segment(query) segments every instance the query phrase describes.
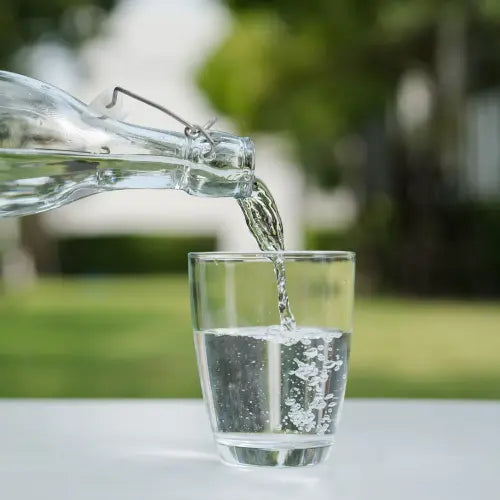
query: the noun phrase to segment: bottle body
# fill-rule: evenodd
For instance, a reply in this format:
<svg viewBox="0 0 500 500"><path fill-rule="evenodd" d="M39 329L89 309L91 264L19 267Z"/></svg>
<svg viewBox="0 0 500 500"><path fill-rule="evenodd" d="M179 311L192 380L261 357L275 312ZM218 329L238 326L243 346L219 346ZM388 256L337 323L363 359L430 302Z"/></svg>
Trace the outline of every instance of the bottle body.
<svg viewBox="0 0 500 500"><path fill-rule="evenodd" d="M184 134L140 127L112 119L92 109L58 89L36 80L6 72L0 72L0 216L26 215L54 208L95 193L116 189L181 189L193 195L242 198L250 195L254 178L254 156L253 143L248 139L220 132L209 132L214 145L210 145L202 136L193 138Z"/></svg>

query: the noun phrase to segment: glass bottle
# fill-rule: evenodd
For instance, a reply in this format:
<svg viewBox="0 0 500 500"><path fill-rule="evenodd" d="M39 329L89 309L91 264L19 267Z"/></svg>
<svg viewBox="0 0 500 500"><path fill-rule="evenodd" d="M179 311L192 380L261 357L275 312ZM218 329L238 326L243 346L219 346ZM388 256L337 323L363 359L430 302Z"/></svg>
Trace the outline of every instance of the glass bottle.
<svg viewBox="0 0 500 500"><path fill-rule="evenodd" d="M207 131L206 127L188 126L184 132L171 132L138 126L116 120L88 106L57 88L31 78L0 70L0 216L16 216L36 213L58 207L88 195L115 189L178 189L197 196L245 198L251 194L254 178L254 147L251 140L222 132Z"/></svg>

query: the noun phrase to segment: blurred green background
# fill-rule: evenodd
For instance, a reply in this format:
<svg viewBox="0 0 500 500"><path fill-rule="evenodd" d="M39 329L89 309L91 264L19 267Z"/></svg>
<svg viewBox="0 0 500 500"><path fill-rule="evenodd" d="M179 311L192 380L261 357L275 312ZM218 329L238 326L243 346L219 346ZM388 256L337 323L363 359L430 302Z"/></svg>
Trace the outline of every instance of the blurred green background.
<svg viewBox="0 0 500 500"><path fill-rule="evenodd" d="M0 338L0 396L163 397L200 397L190 322L187 276L179 275L162 277L64 280L56 279L43 280L28 293L5 297L0 304L0 311L4 333ZM348 390L350 396L389 397L500 398L500 371L498 362L500 311L499 304L436 300L432 301L385 298L361 298L357 301Z"/></svg>
<svg viewBox="0 0 500 500"><path fill-rule="evenodd" d="M303 176L295 191L328 204L312 205L317 215L329 216L321 224L284 210L285 233L293 224L301 230L300 246L311 249L352 249L358 253L357 303L348 396L374 397L500 398L500 75L500 2L493 0L330 1L258 0L134 0L49 0L0 2L0 67L46 79L76 92L81 89L70 82L91 82L88 87L126 83L152 99L157 88L166 88L159 102L216 111L236 133L286 142L293 167L285 181L278 179L272 187L291 184L292 170ZM34 216L13 222L0 221L1 282L0 287L0 397L200 397L190 324L186 252L228 248L214 230L183 231L182 223L165 230L76 231L70 216L63 231L60 220ZM184 61L189 70L175 89L167 84L175 79L177 55L190 46ZM140 54L124 65L118 49L129 40ZM201 216L209 206L193 198ZM352 205L326 203L341 196ZM168 43L161 36L176 31Z"/></svg>

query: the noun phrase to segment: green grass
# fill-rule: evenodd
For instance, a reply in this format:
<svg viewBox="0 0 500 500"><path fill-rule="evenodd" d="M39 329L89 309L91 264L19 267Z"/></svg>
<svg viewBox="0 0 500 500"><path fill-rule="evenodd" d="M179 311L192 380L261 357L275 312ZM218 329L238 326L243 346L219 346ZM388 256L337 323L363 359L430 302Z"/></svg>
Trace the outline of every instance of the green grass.
<svg viewBox="0 0 500 500"><path fill-rule="evenodd" d="M93 279L81 280L42 280L31 291L0 296L0 396L10 397L200 397L190 322L187 277L169 276L162 278ZM384 397L500 398L500 303L401 300L384 298L357 300L348 390L349 396Z"/></svg>

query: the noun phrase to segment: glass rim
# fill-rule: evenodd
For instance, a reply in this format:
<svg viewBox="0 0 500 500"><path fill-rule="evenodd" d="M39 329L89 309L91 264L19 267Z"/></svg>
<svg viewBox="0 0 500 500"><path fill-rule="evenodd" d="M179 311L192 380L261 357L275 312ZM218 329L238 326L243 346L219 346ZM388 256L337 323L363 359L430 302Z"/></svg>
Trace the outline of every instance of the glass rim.
<svg viewBox="0 0 500 500"><path fill-rule="evenodd" d="M266 251L244 252L228 252L224 251L204 252L189 252L187 257L191 260L212 262L215 261L238 261L242 262L261 261L268 261L271 256L281 256L286 260L306 260L350 261L355 261L356 253L351 251L335 250L318 251L314 250L302 251L284 250L282 251Z"/></svg>

